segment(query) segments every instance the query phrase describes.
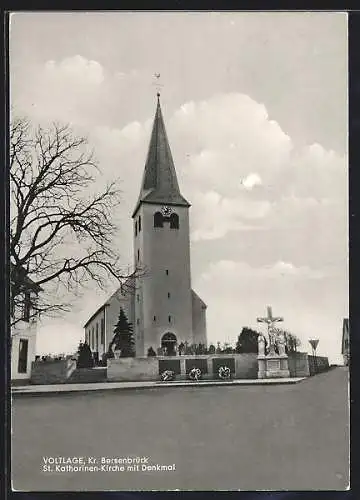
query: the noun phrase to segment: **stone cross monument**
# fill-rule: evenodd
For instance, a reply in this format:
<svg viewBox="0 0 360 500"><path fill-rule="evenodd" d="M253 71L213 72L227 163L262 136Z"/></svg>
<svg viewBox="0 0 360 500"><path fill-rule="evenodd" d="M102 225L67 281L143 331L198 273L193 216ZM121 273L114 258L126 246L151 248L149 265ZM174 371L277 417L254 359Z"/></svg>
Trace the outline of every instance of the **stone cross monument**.
<svg viewBox="0 0 360 500"><path fill-rule="evenodd" d="M274 325L275 323L284 321L285 320L281 317L273 317L272 313L272 309L270 305L267 308L267 316L265 317L261 317L257 318L257 322L262 323L266 323L268 328L269 348L269 354L271 353L275 353L276 337L276 332L274 329Z"/></svg>
<svg viewBox="0 0 360 500"><path fill-rule="evenodd" d="M268 353L266 355L264 347L265 340L263 335L259 335L258 342L258 378L284 378L290 376L288 368L288 357L285 352L285 339L283 334L274 327L274 324L283 321L283 317L274 317L272 313L272 309L269 305L267 308L267 316L257 318L257 322L266 324L269 343ZM276 346L278 349L278 353L276 353Z"/></svg>

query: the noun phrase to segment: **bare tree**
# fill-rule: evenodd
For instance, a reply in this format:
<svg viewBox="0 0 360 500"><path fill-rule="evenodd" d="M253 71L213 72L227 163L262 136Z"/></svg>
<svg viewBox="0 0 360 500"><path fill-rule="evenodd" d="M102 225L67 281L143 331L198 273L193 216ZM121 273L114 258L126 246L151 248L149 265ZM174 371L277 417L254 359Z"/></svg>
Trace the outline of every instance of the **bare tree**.
<svg viewBox="0 0 360 500"><path fill-rule="evenodd" d="M117 181L108 183L102 191L95 192L98 168L92 152L88 151L86 138L76 137L68 125L53 124L48 130L39 127L34 130L26 119L14 119L10 134L10 244L12 305L16 304L24 286L24 269L26 280L31 280L35 287L41 287L43 291L39 296L34 313L49 315L69 310L74 294L80 293L82 287L92 282L103 288L113 278L120 284L129 282L128 278L137 274L140 270L126 271L120 264L119 257L112 244L118 228L114 222L114 211L121 201Z"/></svg>
<svg viewBox="0 0 360 500"><path fill-rule="evenodd" d="M301 342L299 338L294 334L288 331L285 331L286 346L287 350L288 353L295 352L296 352L301 345Z"/></svg>

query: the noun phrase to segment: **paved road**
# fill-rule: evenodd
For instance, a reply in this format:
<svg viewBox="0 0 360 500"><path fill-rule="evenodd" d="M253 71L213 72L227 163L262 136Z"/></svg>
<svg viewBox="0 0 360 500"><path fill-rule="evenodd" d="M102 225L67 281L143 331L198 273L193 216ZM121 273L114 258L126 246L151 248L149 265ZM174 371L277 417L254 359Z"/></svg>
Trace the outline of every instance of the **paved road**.
<svg viewBox="0 0 360 500"><path fill-rule="evenodd" d="M44 491L93 490L162 490L166 489L197 490L215 489L238 490L270 489L275 490L346 489L348 482L348 423L349 419L347 397L348 371L344 368L338 368L295 385L273 386L198 387L170 388L99 393L38 396L23 396L13 399L13 485L16 490ZM43 457L96 457L99 463L102 457L149 456L152 464L176 465L175 471L159 472L42 472Z"/></svg>

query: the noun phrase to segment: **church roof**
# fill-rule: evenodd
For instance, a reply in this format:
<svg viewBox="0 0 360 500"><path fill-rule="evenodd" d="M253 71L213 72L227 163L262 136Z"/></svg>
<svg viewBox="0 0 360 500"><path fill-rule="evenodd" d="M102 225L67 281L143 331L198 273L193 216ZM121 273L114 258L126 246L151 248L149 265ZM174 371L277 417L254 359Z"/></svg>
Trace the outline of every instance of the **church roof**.
<svg viewBox="0 0 360 500"><path fill-rule="evenodd" d="M107 307L109 307L111 302L114 297L116 297L120 300L125 300L119 297L128 298L135 293L135 279L132 275L125 280L125 281L109 298L106 302L101 305L91 316L86 322L82 328L87 328L87 327L99 313L100 313Z"/></svg>
<svg viewBox="0 0 360 500"><path fill-rule="evenodd" d="M167 136L158 94L157 106L151 136L139 197L133 215L134 216L141 202L148 203L184 206L189 207L190 205L186 199L181 195L178 183L174 164Z"/></svg>
<svg viewBox="0 0 360 500"><path fill-rule="evenodd" d="M191 290L192 294L192 297L194 301L198 301L203 309L206 309L207 307L207 305L205 303L193 289Z"/></svg>

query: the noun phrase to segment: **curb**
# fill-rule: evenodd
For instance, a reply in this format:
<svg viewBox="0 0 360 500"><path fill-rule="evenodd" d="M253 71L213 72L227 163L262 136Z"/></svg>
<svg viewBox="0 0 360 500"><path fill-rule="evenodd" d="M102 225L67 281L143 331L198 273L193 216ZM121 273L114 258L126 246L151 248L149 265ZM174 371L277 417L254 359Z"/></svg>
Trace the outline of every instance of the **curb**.
<svg viewBox="0 0 360 500"><path fill-rule="evenodd" d="M90 384L81 384L75 385L66 384L55 386L52 390L48 385L34 387L28 386L23 387L19 386L11 389L11 396L40 396L66 394L74 393L78 394L94 392L98 392L132 390L160 389L173 387L180 388L206 386L204 387L225 386L262 386L285 385L292 385L300 382L306 379L305 377L289 379L260 379L248 380L244 379L228 381L210 381L188 382L162 382L158 381L136 385L127 385L126 382L119 386L117 382L109 383L99 383L99 385L89 387ZM114 383L114 386L109 385ZM102 386L106 384L106 387Z"/></svg>

